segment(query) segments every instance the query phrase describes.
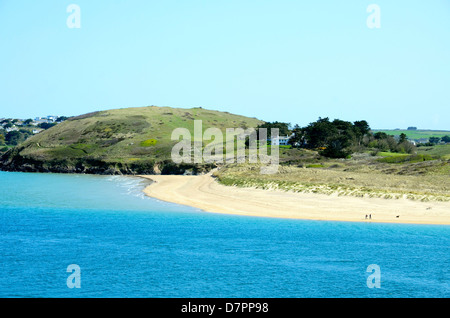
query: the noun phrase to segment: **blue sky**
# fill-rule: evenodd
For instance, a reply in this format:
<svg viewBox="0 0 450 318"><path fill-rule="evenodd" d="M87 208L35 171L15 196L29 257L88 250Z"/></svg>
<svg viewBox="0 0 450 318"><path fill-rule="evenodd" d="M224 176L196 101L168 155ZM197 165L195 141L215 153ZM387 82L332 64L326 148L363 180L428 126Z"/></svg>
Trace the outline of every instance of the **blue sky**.
<svg viewBox="0 0 450 318"><path fill-rule="evenodd" d="M27 118L50 114L70 116L105 109L153 105L191 108L199 106L254 117L268 121L283 121L304 126L320 117L338 118L351 121L366 119L373 128L405 128L409 126L430 129L450 129L450 0L416 1L366 1L234 0L166 0L162 1L80 0L65 1L57 0L24 1L0 0L0 117ZM66 21L70 14L65 10L72 2L81 8L81 28L68 28ZM381 28L368 28L366 21L370 14L366 10L371 3L380 7Z"/></svg>

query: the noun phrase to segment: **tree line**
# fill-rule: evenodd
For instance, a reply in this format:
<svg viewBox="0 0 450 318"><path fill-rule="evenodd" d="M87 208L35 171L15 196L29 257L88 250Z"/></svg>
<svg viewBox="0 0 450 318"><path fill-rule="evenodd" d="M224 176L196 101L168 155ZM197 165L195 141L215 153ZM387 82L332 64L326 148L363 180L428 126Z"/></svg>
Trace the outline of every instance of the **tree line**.
<svg viewBox="0 0 450 318"><path fill-rule="evenodd" d="M428 142L423 144L423 146L432 146L437 144L441 142L444 143L450 143L450 136L447 135L440 138L441 137L429 137L429 141Z"/></svg>
<svg viewBox="0 0 450 318"><path fill-rule="evenodd" d="M269 132L271 128L279 128L279 135L291 135L289 143L292 147L318 150L321 155L331 158L347 158L353 153L371 149L375 152L382 151L409 153L415 152L415 146L407 138L406 134L401 134L398 139L391 135L381 132L373 133L367 121L363 120L352 122L337 119L331 120L327 117L316 120L303 128L296 124L292 129L289 123L272 122L264 123L256 128L268 128L268 138L270 138Z"/></svg>

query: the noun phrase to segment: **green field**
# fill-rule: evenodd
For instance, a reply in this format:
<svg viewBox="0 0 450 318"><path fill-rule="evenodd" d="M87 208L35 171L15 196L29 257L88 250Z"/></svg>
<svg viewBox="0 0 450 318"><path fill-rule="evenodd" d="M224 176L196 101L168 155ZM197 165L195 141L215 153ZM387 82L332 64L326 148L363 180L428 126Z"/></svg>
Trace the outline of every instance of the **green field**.
<svg viewBox="0 0 450 318"><path fill-rule="evenodd" d="M450 136L450 131L442 130L377 130L376 129L372 130L374 133L379 132L383 132L389 135L399 136L400 134L404 133L407 137L409 139L420 139L424 138L427 139L431 137L437 137L441 138L444 136Z"/></svg>

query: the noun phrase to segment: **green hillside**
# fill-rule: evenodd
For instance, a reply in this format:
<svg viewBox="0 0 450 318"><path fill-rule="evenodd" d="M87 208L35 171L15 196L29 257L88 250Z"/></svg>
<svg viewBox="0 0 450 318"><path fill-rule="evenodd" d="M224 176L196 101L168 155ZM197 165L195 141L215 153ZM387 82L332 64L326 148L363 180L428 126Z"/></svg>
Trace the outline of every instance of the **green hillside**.
<svg viewBox="0 0 450 318"><path fill-rule="evenodd" d="M389 135L391 135L398 136L403 133L407 136L408 139L412 140L427 139L431 137L437 137L441 138L444 136L450 136L450 131L440 130L408 130L404 129L386 130L375 130L374 128L373 133L379 132L383 132Z"/></svg>
<svg viewBox="0 0 450 318"><path fill-rule="evenodd" d="M212 127L220 128L224 133L226 128L243 128L254 127L263 122L258 119L235 115L225 112L213 111L200 108L187 109L151 106L144 107L118 109L91 113L72 118L30 138L23 143L6 153L2 158L1 170L20 171L107 173L122 173L127 174L152 173L161 171L165 173L181 173L187 169L200 169L205 168L192 165L176 166L170 160L171 149L178 141L171 141L171 135L173 130L180 127L189 129L193 134L194 120L203 120L203 130Z"/></svg>

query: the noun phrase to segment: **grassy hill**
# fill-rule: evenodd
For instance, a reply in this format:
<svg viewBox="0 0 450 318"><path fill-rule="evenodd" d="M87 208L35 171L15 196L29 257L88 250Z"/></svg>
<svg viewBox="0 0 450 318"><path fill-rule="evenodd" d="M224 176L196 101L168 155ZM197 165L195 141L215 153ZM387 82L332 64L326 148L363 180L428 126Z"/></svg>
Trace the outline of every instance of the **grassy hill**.
<svg viewBox="0 0 450 318"><path fill-rule="evenodd" d="M407 137L408 139L413 140L427 139L431 137L437 137L441 138L444 136L450 136L450 131L440 130L404 130L400 129L390 130L375 130L374 128L373 132L383 132L389 135L399 136L400 134L404 133Z"/></svg>
<svg viewBox="0 0 450 318"><path fill-rule="evenodd" d="M214 111L198 108L187 109L150 106L148 107L127 108L96 112L73 117L68 120L30 138L23 143L3 155L1 169L12 171L70 172L79 173L104 173L111 174L118 173L129 174L152 173L181 173L188 169L197 170L207 168L188 164L179 166L172 163L170 159L171 148L178 142L170 140L173 129L181 127L189 129L193 135L194 120L198 119L203 121L203 130L213 126L220 129L225 133L225 128L243 128L254 127L263 122L256 119L232 114L225 112Z"/></svg>

